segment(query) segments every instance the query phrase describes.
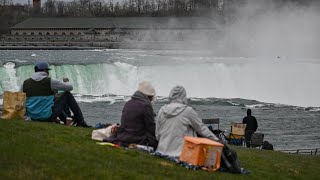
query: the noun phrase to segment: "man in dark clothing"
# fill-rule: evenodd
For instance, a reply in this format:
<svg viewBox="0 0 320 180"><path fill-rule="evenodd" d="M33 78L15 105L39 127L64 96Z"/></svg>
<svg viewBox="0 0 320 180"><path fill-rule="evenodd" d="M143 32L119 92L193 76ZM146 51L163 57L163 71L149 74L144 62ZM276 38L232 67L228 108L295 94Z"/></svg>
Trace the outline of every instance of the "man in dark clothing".
<svg viewBox="0 0 320 180"><path fill-rule="evenodd" d="M252 135L257 129L258 126L257 121L255 117L251 115L251 109L248 109L247 112L247 116L243 118L243 124L246 124L245 135L246 146L249 147L250 147L250 143Z"/></svg>
<svg viewBox="0 0 320 180"><path fill-rule="evenodd" d="M155 137L155 123L154 119L155 115L151 103L155 95L155 91L149 81L144 81L139 84L138 90L134 93L132 97L125 105L122 112L121 124L115 131L115 135L108 138L104 139L104 141L115 143L123 146L127 146L130 144L137 144L150 146L156 148L157 146L157 141Z"/></svg>
<svg viewBox="0 0 320 180"><path fill-rule="evenodd" d="M66 108L66 107L70 108L74 115L74 124L78 126L82 126L86 127L87 125L84 120L81 110L70 91L74 88L69 82L68 78L64 78L63 81L57 80L49 77L49 71L51 70L48 63L40 61L36 62L36 63L34 68L35 72L32 77L24 81L22 88L22 91L25 92L27 97L26 102L26 107L27 115L31 120L40 121L50 121L60 123L57 119L57 117L63 118L61 115ZM55 97L56 91L64 91L59 97ZM65 119L61 119L61 120L65 122Z"/></svg>

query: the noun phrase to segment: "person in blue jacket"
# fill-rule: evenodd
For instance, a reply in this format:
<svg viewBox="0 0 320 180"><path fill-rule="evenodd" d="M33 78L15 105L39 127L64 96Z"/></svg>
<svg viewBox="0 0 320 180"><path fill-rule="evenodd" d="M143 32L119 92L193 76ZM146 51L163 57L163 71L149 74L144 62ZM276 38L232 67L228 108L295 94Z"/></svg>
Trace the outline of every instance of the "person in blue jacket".
<svg viewBox="0 0 320 180"><path fill-rule="evenodd" d="M27 116L36 121L50 121L58 123L57 117L60 117L63 122L66 122L62 115L67 106L70 108L74 115L74 125L86 127L87 125L82 114L81 110L73 96L70 92L74 89L68 78L64 78L63 81L54 79L49 76L49 71L51 70L48 63L41 61L35 63L34 71L35 72L31 77L23 82L22 90L26 95L26 110ZM55 94L59 91L64 91L58 96L60 97L55 97Z"/></svg>

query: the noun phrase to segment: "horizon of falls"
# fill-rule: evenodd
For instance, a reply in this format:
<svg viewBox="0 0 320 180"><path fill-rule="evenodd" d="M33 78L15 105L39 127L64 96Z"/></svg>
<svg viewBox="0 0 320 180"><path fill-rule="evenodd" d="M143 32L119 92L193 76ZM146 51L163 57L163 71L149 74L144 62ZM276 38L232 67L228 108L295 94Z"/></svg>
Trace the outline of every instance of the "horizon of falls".
<svg viewBox="0 0 320 180"><path fill-rule="evenodd" d="M293 63L273 62L229 63L231 62L201 62L193 63L189 62L172 64L156 64L152 65L148 64L134 65L118 61L111 63L67 65L68 64L51 66L50 76L54 78L61 79L66 76L74 86L73 92L82 95L88 95L99 96L107 94L122 95L132 95L137 88L138 81L149 80L154 85L158 96L166 97L169 93L170 89L175 85L182 85L186 88L188 97L205 98L213 97L222 98L240 98L256 100L271 103L276 103L306 107L311 106L316 107L320 107L320 86L318 82L320 82L320 64L314 63L305 63L297 62ZM1 82L0 83L0 95L6 90L17 91L25 79L31 76L33 72L33 65L23 65L16 68L14 62L8 62L0 67Z"/></svg>

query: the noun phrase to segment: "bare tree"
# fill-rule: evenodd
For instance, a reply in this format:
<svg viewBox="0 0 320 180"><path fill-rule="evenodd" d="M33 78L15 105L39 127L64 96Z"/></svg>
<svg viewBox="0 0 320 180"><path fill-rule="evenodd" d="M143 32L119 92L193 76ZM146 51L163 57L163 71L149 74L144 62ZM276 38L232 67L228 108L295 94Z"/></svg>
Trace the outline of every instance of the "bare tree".
<svg viewBox="0 0 320 180"><path fill-rule="evenodd" d="M44 4L44 8L43 6L44 11L43 11L46 15L51 16L52 16L56 15L56 1L54 0L47 0Z"/></svg>
<svg viewBox="0 0 320 180"><path fill-rule="evenodd" d="M57 5L57 16L65 16L66 9L66 5L65 2L61 1L58 1L56 7Z"/></svg>
<svg viewBox="0 0 320 180"><path fill-rule="evenodd" d="M11 0L0 0L0 5L5 6L9 6L13 5L13 1Z"/></svg>

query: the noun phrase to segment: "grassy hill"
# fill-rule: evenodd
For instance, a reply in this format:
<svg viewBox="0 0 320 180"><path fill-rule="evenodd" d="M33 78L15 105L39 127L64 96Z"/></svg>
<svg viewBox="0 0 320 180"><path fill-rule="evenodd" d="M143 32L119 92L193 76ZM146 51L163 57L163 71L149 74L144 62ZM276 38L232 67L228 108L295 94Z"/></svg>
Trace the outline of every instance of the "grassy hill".
<svg viewBox="0 0 320 180"><path fill-rule="evenodd" d="M287 154L279 152L232 147L237 150L241 162L241 166L251 171L251 175L240 175L225 173L188 170L166 160L141 152L96 145L95 141L91 140L91 129L72 127L47 123L32 122L0 120L0 179L236 179L245 179L249 178L254 179L320 179L320 156L300 155Z"/></svg>

